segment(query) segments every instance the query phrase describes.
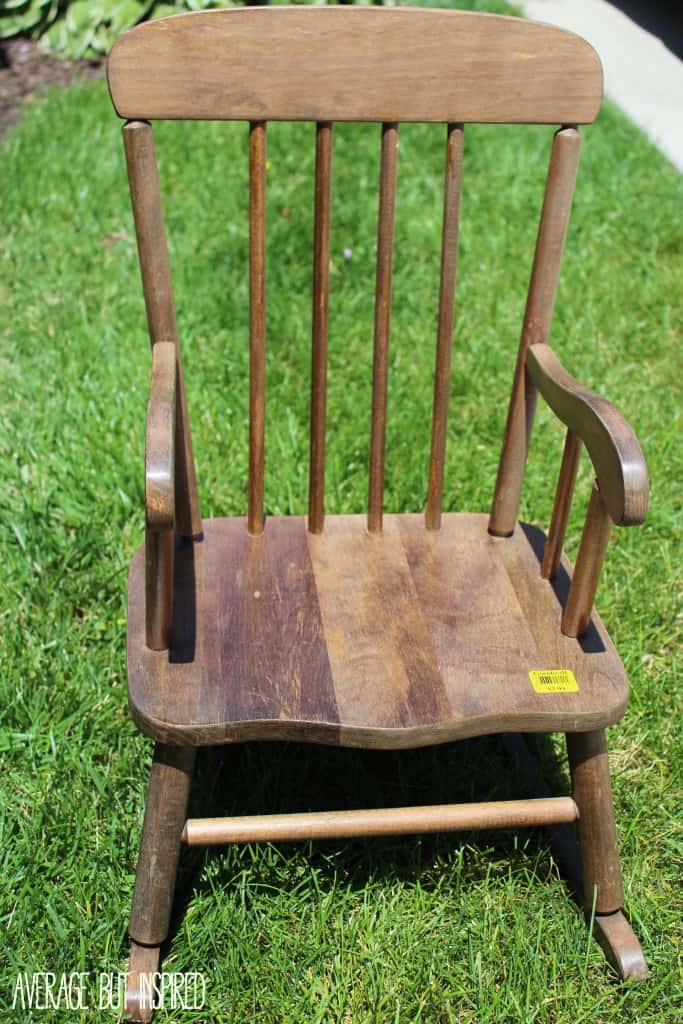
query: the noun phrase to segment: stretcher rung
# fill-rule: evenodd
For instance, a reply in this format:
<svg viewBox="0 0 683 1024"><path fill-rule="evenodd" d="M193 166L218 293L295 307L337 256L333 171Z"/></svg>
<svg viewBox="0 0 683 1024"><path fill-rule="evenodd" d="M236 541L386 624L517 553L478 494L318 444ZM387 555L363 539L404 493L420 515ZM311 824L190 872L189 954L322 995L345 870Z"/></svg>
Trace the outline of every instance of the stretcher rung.
<svg viewBox="0 0 683 1024"><path fill-rule="evenodd" d="M509 828L574 822L578 817L578 807L570 797L547 798L506 801L359 810L314 812L233 817L188 819L182 833L183 842L191 846L266 841L303 840L363 836L375 836L477 829Z"/></svg>

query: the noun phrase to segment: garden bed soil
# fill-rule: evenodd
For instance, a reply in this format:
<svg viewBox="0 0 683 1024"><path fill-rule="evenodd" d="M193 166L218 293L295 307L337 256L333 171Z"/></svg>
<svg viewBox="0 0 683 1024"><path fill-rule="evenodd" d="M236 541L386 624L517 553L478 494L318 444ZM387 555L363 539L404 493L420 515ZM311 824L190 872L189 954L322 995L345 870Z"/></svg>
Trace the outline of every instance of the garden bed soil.
<svg viewBox="0 0 683 1024"><path fill-rule="evenodd" d="M65 87L77 76L95 78L104 75L104 62L83 60L75 62L58 59L42 50L33 42L24 38L18 37L0 41L0 135L9 126L18 120L24 103L28 102L42 89L49 86Z"/></svg>

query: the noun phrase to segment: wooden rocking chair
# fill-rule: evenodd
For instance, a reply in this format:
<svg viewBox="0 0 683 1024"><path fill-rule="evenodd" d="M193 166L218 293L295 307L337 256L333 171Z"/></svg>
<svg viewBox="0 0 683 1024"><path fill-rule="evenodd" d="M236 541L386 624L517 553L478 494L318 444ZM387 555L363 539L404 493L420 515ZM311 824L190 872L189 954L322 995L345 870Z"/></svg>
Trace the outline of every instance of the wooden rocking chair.
<svg viewBox="0 0 683 1024"><path fill-rule="evenodd" d="M594 915L596 932L622 976L645 977L647 970L640 947L621 909L623 901L604 729L623 715L628 694L625 670L592 604L611 526L642 523L648 503L648 473L636 436L614 408L568 375L547 343L579 156L579 124L593 122L601 104L602 70L593 48L571 33L521 19L440 10L323 7L233 9L175 16L140 25L117 41L107 72L114 106L121 116L153 356L146 440L146 541L131 563L129 598L128 655L129 700L135 722L156 742L131 919L127 1012L146 1021L153 1010L139 978L158 969L159 947L167 937L180 845L352 836L578 822L586 910ZM250 164L250 424L248 518L201 519L150 119L248 120ZM441 512L450 374L463 133L465 122L555 124L546 190L491 515ZM185 820L195 748L249 740L296 740L355 747L404 748L517 731L566 733L573 796L463 805ZM316 122L309 517L264 517L266 124L270 119ZM395 191L399 122L441 122L446 126L445 187L431 453L425 515L382 513ZM371 443L367 516L324 516L326 381L333 126L334 121L375 121L381 128ZM519 497L538 392L568 429L549 535L517 522ZM575 569L562 555L563 541L582 443L596 475Z"/></svg>

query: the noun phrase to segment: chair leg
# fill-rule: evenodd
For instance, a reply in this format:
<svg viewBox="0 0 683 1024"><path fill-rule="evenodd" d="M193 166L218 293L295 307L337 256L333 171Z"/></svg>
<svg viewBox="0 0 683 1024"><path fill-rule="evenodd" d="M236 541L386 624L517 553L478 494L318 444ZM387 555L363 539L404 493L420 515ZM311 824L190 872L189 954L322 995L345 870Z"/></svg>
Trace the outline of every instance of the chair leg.
<svg viewBox="0 0 683 1024"><path fill-rule="evenodd" d="M125 992L125 1013L128 1020L149 1021L153 1014L151 977L158 969L161 945L168 935L183 828L186 818L187 806L195 755L195 749L156 744L147 798L129 929L131 948Z"/></svg>
<svg viewBox="0 0 683 1024"><path fill-rule="evenodd" d="M578 829L583 873L584 908L588 916L595 910L594 933L609 960L623 979L640 980L648 976L648 969L638 940L622 911L623 893L617 846L613 804L604 729L586 733L567 733L566 738L574 799L579 809Z"/></svg>

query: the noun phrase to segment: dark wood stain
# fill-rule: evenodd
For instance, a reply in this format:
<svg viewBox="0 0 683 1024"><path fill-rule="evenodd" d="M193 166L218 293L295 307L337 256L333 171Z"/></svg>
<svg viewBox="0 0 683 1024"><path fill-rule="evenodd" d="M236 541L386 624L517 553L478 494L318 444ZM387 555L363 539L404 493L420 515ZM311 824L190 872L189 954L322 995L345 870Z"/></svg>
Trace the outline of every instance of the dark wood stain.
<svg viewBox="0 0 683 1024"><path fill-rule="evenodd" d="M524 530L505 540L489 537L485 515L444 514L440 531L426 531L421 515L385 515L383 532L369 535L363 516L329 516L322 534L310 534L302 517L268 518L263 535L249 536L244 519L207 520L202 543L177 547L173 642L169 652L148 650L144 636L144 569L142 551L134 559L130 582L129 671L131 708L140 727L159 741L204 744L260 738L292 738L345 745L396 748L430 744L495 731L544 731L602 727L620 718L629 692L623 667L597 615L589 627L597 642L588 646L561 633L562 606L556 586L540 577L538 555ZM579 693L535 694L528 678L529 669L571 668L580 684ZM572 571L564 559L560 577Z"/></svg>
<svg viewBox="0 0 683 1024"><path fill-rule="evenodd" d="M636 938L619 909L623 901L604 730L622 715L628 698L627 675L592 604L611 525L641 523L647 509L648 475L636 436L613 408L569 376L547 347L581 144L576 125L594 120L600 107L602 74L594 49L571 33L521 19L451 11L330 7L202 12L149 22L125 34L112 50L107 73L115 107L128 121L124 137L155 372L148 421L146 510L147 544L132 560L129 589L128 674L131 712L141 729L157 740L131 922L132 943L125 1006L134 1020L150 1021L152 1009L142 996L141 975L156 969L168 926L181 836L212 842L222 837L378 834L416 827L504 821L495 805L354 811L352 827L336 813L283 819L275 832L209 821L184 823L195 746L248 740L291 739L376 748L417 747L488 733L566 731L574 797L561 799L563 821L579 815L586 907L596 906L596 930L623 977L643 978L648 971ZM248 120L250 125L250 428L247 518L201 520L151 125L145 117ZM441 514L447 427L463 131L464 122L557 124L491 515ZM266 312L266 123L271 120L317 121L313 296L313 340L309 517L265 518ZM414 120L448 124L431 457L425 516L383 514L395 193L399 124ZM368 516L325 516L324 488L333 121L382 122ZM519 499L538 392L569 429L549 542L539 530L517 522ZM581 442L598 475L575 572L561 552ZM529 680L529 670L572 669L579 692L536 693ZM507 823L524 824L535 801L523 801L503 815Z"/></svg>

